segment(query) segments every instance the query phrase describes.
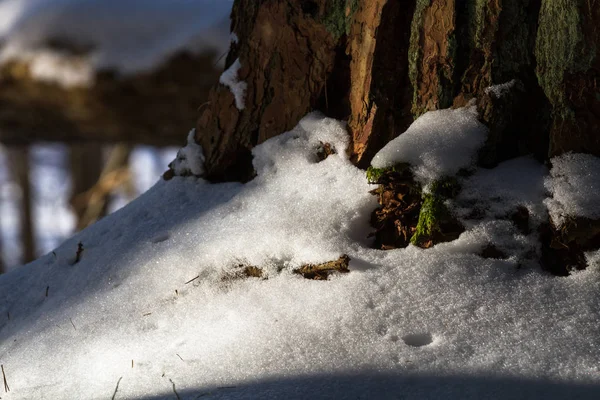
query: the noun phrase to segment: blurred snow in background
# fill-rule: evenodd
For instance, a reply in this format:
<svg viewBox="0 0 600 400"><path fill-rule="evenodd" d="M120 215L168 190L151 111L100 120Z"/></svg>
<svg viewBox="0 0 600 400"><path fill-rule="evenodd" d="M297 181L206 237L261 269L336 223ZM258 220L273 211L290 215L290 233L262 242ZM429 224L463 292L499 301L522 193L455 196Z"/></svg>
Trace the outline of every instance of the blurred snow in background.
<svg viewBox="0 0 600 400"><path fill-rule="evenodd" d="M194 52L214 51L217 57L226 51L230 41L229 26L229 16L232 5L232 0L0 0L0 40L3 44L0 54L0 63L12 59L31 61L33 75L40 79L58 82L66 86L89 85L93 80L93 72L98 69L112 69L126 74L151 69L162 63L171 55L184 49Z"/></svg>
<svg viewBox="0 0 600 400"><path fill-rule="evenodd" d="M39 144L31 147L30 160L32 167L30 173L33 195L35 236L37 247L37 256L42 255L54 249L75 232L76 221L69 202L71 194L71 179L68 162L68 146L61 144ZM21 222L19 216L19 209L22 203L22 193L20 188L15 182L10 172L7 152L4 147L0 147L0 240L2 247L0 254L4 261L4 265L10 269L21 264L22 247L20 237ZM167 168L167 164L174 159L177 149L173 147L161 149L149 146L136 146L130 157L130 167L137 196L147 190L157 182L161 175ZM116 192L109 204L107 212L111 213L121 208L133 199L121 192Z"/></svg>

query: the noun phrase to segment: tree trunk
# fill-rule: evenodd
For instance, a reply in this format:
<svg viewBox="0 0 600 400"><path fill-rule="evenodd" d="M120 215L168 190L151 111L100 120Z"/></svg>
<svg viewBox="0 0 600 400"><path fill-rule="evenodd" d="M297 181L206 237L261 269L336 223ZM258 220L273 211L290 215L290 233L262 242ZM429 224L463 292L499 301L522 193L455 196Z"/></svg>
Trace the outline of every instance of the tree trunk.
<svg viewBox="0 0 600 400"><path fill-rule="evenodd" d="M330 116L347 119L352 141L350 157L358 165L364 167L385 143L402 133L412 120L427 111L461 105L477 97L483 123L490 125L491 135L481 164L488 165L522 154L533 153L542 159L569 151L585 152L600 155L600 99L598 88L600 73L600 56L595 50L600 47L600 5L593 0L297 0L237 0L232 15L232 31L241 39L230 50L225 67L231 67L237 59L241 65L236 77L246 84L244 108L238 110L234 94L223 83L214 87L197 123L196 138L205 151L207 178L214 180L248 180L253 176L250 148L292 128L309 111L318 110ZM488 86L518 80L512 93L514 102L498 107L485 91Z"/></svg>
<svg viewBox="0 0 600 400"><path fill-rule="evenodd" d="M14 177L21 190L22 195L21 200L20 215L22 252L21 263L27 263L36 259L36 250L33 221L33 204L32 191L30 179L30 170L31 168L29 156L29 148L25 146L21 147L13 147L9 148L10 165L13 171Z"/></svg>
<svg viewBox="0 0 600 400"><path fill-rule="evenodd" d="M81 230L90 225L105 215L108 207L110 196L118 187L130 185L129 157L132 150L131 146L126 144L118 144L113 147L106 162L103 159L103 147L96 144L87 144L89 145L71 146L71 171L73 182L73 188L71 202L77 217L77 230ZM131 193L131 189L127 191Z"/></svg>

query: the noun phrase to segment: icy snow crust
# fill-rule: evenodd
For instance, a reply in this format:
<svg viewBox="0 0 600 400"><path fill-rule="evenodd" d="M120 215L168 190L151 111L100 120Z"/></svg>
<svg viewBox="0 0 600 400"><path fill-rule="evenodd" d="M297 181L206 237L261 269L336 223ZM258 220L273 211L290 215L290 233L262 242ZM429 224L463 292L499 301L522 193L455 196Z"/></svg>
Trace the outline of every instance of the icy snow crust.
<svg viewBox="0 0 600 400"><path fill-rule="evenodd" d="M403 134L388 143L373 159L372 166L376 168L387 168L401 162L409 163L417 180L425 186L435 180L445 176L453 176L461 169L471 165L476 152L485 142L487 135L487 128L478 121L476 107L472 105L457 109L447 109L427 112L416 120Z"/></svg>
<svg viewBox="0 0 600 400"><path fill-rule="evenodd" d="M600 159L592 155L586 154L575 154L570 153L551 159L552 164L551 175L546 180L545 185L553 196L545 201L554 223L560 226L564 221L566 216L577 217L583 217L593 219L600 219Z"/></svg>
<svg viewBox="0 0 600 400"><path fill-rule="evenodd" d="M232 0L5 0L0 3L0 41L3 45L0 51L0 62L16 58L30 60L34 77L45 80L58 82L66 86L81 86L90 84L96 69L114 69L123 73L131 73L154 68L175 52L185 49L197 52L206 50L221 54L229 47L229 16L232 5ZM46 45L53 40L59 40L92 50L89 57L69 57L64 51L51 49Z"/></svg>
<svg viewBox="0 0 600 400"><path fill-rule="evenodd" d="M462 202L488 192L480 202L488 217L474 223L458 240L425 250L410 246L402 250L384 251L369 249L369 213L377 206L363 171L354 168L344 155L348 140L342 123L310 114L292 131L265 142L254 150L257 178L246 184L209 184L200 179L179 177L160 183L124 209L110 215L35 262L0 277L0 357L11 391L1 394L2 399L110 399L119 381L116 399L135 398L179 398L259 399L389 398L420 399L597 398L600 382L598 334L600 273L596 267L566 278L551 277L535 265L518 268L515 260L483 259L475 254L492 240L501 246L528 247L528 240L511 223L491 220L493 213L503 213L509 202L542 203L545 169L529 159L516 160L491 171L481 171L469 178L475 187ZM351 257L350 272L325 281L308 281L290 271L296 266L335 259L345 252ZM269 279L222 279L241 264L265 267ZM334 145L338 152L319 163L316 154L321 141ZM78 242L84 247L80 262L75 263Z"/></svg>

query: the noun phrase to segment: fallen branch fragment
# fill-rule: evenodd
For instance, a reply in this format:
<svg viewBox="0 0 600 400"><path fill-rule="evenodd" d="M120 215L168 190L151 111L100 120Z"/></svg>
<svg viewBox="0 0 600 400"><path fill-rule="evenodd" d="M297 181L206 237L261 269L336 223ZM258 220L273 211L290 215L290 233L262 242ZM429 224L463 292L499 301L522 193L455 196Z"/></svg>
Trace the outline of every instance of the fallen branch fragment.
<svg viewBox="0 0 600 400"><path fill-rule="evenodd" d="M75 264L76 264L81 260L81 256L84 250L84 248L82 242L80 242L79 241L78 246L76 253L76 257L74 263Z"/></svg>
<svg viewBox="0 0 600 400"><path fill-rule="evenodd" d="M187 284L188 284L194 281L200 277L199 275L190 280L184 283Z"/></svg>
<svg viewBox="0 0 600 400"><path fill-rule="evenodd" d="M172 384L172 389L177 399L180 400L180 397L177 391L176 392L176 388L175 384L172 379L169 378L169 379Z"/></svg>
<svg viewBox="0 0 600 400"><path fill-rule="evenodd" d="M326 280L331 273L336 272L346 273L350 272L348 268L350 259L349 256L344 254L340 258L336 260L314 265L310 264L305 265L295 270L294 273L301 274L305 279L322 280Z"/></svg>
<svg viewBox="0 0 600 400"><path fill-rule="evenodd" d="M115 400L117 392L118 392L119 385L121 380L122 380L122 378L121 376L118 380L117 384L116 385L115 390L111 399L111 400Z"/></svg>
<svg viewBox="0 0 600 400"><path fill-rule="evenodd" d="M247 278L256 278L267 279L263 272L263 269L259 267L240 264L233 271L228 273L222 277L222 281L230 281L242 279Z"/></svg>
<svg viewBox="0 0 600 400"><path fill-rule="evenodd" d="M2 371L4 387L5 392L9 392L10 390L9 386L7 382L6 374L5 373L4 366L2 365L0 365Z"/></svg>

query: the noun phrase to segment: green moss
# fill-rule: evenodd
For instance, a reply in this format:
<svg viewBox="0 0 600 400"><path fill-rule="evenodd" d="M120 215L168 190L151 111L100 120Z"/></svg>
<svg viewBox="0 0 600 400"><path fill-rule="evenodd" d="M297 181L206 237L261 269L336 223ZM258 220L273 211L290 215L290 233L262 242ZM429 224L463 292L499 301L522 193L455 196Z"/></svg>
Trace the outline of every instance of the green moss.
<svg viewBox="0 0 600 400"><path fill-rule="evenodd" d="M337 39L344 35L349 33L350 28L353 16L356 11L358 4L358 0L329 0L322 21L328 31Z"/></svg>
<svg viewBox="0 0 600 400"><path fill-rule="evenodd" d="M582 72L588 70L596 56L596 49L593 43L586 43L582 29L581 10L578 4L582 1L568 0L543 0L540 12L535 54L538 65L536 71L539 83L553 106L553 111L555 115L563 119L571 119L574 115L565 94L564 82L565 74Z"/></svg>
<svg viewBox="0 0 600 400"><path fill-rule="evenodd" d="M492 81L495 83L505 82L515 78L525 69L532 65L533 61L533 53L531 47L531 40L530 27L537 22L528 12L530 0L518 0L520 1L504 2L502 7L500 23L504 28L500 31L504 33L497 42L496 51L494 55L494 68L492 71Z"/></svg>
<svg viewBox="0 0 600 400"><path fill-rule="evenodd" d="M483 33L485 28L486 14L488 7L488 0L470 0L468 8L470 19L470 34L473 39L473 44L475 48L483 48Z"/></svg>
<svg viewBox="0 0 600 400"><path fill-rule="evenodd" d="M429 240L436 234L441 232L441 226L442 222L448 220L451 216L450 212L444 203L448 199L456 196L460 188L455 178L448 177L439 180L433 183L430 188L430 192L423 195L423 201L419 215L419 218L416 230L410 240L412 244L417 245L421 244Z"/></svg>
<svg viewBox="0 0 600 400"><path fill-rule="evenodd" d="M366 176L369 184L378 184L382 176L386 173L391 172L402 173L406 171L409 167L409 165L405 163L399 163L391 167L383 168L376 168L372 166L369 166L366 172Z"/></svg>
<svg viewBox="0 0 600 400"><path fill-rule="evenodd" d="M427 7L429 7L431 0L417 0L417 1L411 26L411 33L409 47L409 55L408 59L409 65L409 79L413 89L412 113L415 119L427 111L418 104L418 99L419 65L422 59L421 38L421 30L424 18L424 13Z"/></svg>

